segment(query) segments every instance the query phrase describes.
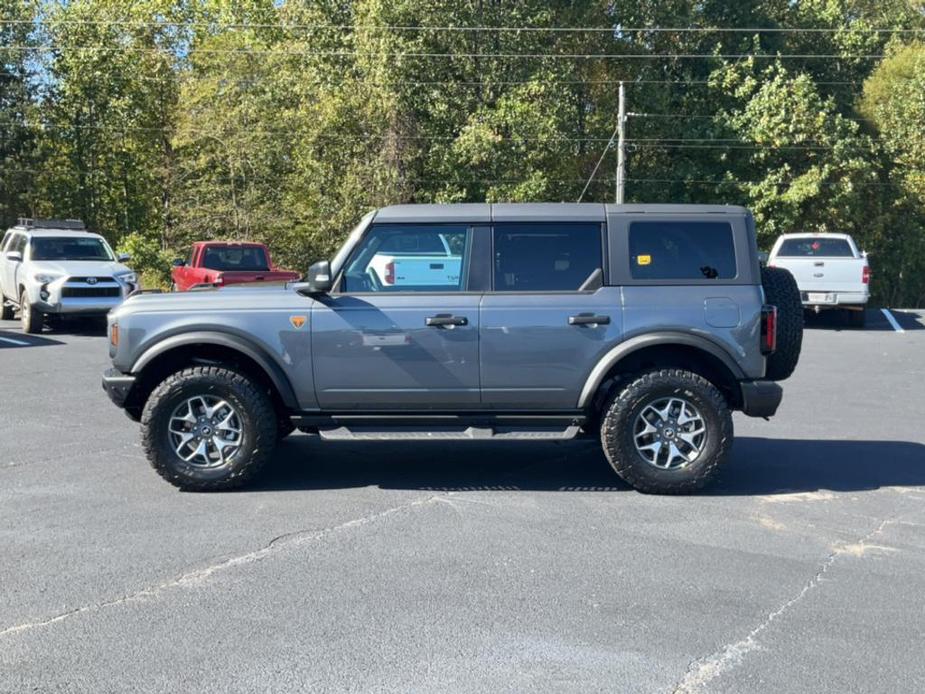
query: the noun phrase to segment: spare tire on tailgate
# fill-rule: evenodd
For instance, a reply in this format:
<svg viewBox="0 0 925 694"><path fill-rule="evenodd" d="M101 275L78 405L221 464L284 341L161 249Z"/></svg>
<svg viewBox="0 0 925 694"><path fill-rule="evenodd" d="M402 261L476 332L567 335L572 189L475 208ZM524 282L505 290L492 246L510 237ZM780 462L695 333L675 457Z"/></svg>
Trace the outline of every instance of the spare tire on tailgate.
<svg viewBox="0 0 925 694"><path fill-rule="evenodd" d="M796 368L801 349L803 332L803 308L799 289L793 275L784 268L761 267L761 277L767 303L777 307L777 347L775 352L768 357L766 367L766 378L775 381L786 380Z"/></svg>

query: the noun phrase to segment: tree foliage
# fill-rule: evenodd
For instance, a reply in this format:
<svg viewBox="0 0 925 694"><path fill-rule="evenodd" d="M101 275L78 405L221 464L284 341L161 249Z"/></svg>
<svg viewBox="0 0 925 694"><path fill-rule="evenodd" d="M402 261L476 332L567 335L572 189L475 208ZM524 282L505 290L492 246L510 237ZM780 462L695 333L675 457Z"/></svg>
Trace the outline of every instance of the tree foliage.
<svg viewBox="0 0 925 694"><path fill-rule="evenodd" d="M921 0L749 0L734 3L673 0L554 2L535 0L297 0L28 0L5 2L0 26L2 151L0 209L7 224L20 213L80 217L150 265L150 277L163 277L166 259L202 238L256 239L270 243L279 262L298 268L332 252L365 210L399 202L576 200L617 125L617 84L624 81L628 98L628 201L741 203L755 210L762 245L788 231L848 231L872 252L878 298L889 303L921 303L925 296L925 161L922 36L925 20ZM615 152L609 149L584 199L613 200ZM740 27L783 31L717 31ZM602 31L562 31L574 27L598 27ZM696 31L655 31L658 27L700 29Z"/></svg>

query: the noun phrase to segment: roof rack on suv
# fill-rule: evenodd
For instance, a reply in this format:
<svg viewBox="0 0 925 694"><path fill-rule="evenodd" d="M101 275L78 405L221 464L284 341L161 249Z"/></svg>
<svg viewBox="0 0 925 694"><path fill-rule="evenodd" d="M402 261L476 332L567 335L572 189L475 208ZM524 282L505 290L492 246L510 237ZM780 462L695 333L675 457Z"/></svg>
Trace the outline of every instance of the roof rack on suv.
<svg viewBox="0 0 925 694"><path fill-rule="evenodd" d="M85 231L86 227L83 221L78 219L42 219L21 217L18 221L19 226L34 229L56 229Z"/></svg>

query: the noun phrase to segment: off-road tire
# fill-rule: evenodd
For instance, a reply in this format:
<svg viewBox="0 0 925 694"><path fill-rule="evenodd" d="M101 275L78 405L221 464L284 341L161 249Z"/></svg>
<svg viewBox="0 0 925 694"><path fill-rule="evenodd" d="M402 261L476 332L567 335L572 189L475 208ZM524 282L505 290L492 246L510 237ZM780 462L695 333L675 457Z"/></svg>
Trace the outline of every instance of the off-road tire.
<svg viewBox="0 0 925 694"><path fill-rule="evenodd" d="M238 488L252 481L271 458L277 439L277 416L271 400L265 390L246 376L227 368L212 366L196 366L184 369L169 376L152 391L144 407L141 418L143 447L150 463L157 473L173 485L185 491L218 491ZM177 454L169 440L168 427L173 412L182 401L198 394L217 395L227 400L237 411L242 421L243 440L239 449L223 466L206 468L186 462Z"/></svg>
<svg viewBox="0 0 925 694"><path fill-rule="evenodd" d="M602 448L608 461L620 477L639 492L661 494L686 494L700 489L712 479L726 460L733 440L733 424L729 406L721 392L711 383L699 375L688 371L676 369L665 369L640 374L616 389L604 408L600 432ZM662 469L645 460L636 448L633 431L637 416L650 403L668 396L682 397L698 409L706 425L706 435L701 453L696 459L679 469Z"/></svg>
<svg viewBox="0 0 925 694"><path fill-rule="evenodd" d="M803 333L804 311L798 286L792 274L784 268L761 267L761 277L767 303L777 307L777 350L767 358L765 377L770 380L781 381L790 377L796 368L801 350Z"/></svg>
<svg viewBox="0 0 925 694"><path fill-rule="evenodd" d="M7 303L7 298L0 293L0 320L13 320L15 315L13 306Z"/></svg>
<svg viewBox="0 0 925 694"><path fill-rule="evenodd" d="M27 293L24 289L20 296L20 319L23 332L29 334L37 334L42 331L44 323L44 314L30 304Z"/></svg>

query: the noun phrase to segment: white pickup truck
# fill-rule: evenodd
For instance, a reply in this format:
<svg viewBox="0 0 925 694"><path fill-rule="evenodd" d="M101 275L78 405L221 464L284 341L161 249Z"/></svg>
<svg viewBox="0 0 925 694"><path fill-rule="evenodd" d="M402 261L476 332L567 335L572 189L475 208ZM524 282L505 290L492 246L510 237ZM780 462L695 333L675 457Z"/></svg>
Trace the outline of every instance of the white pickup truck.
<svg viewBox="0 0 925 694"><path fill-rule="evenodd" d="M383 290L417 288L450 289L459 287L462 269L462 253L453 249L454 236L459 236L462 244L462 237L459 233L449 232L427 236L408 234L403 228L394 232L385 234L377 251L368 264L368 272L372 281L379 284Z"/></svg>
<svg viewBox="0 0 925 694"><path fill-rule="evenodd" d="M844 310L849 323L856 327L863 327L865 320L865 308L869 298L870 269L866 253L860 250L852 238L845 234L786 234L779 237L772 248L768 258L768 266L788 269L796 279L804 308L817 312L830 309Z"/></svg>

